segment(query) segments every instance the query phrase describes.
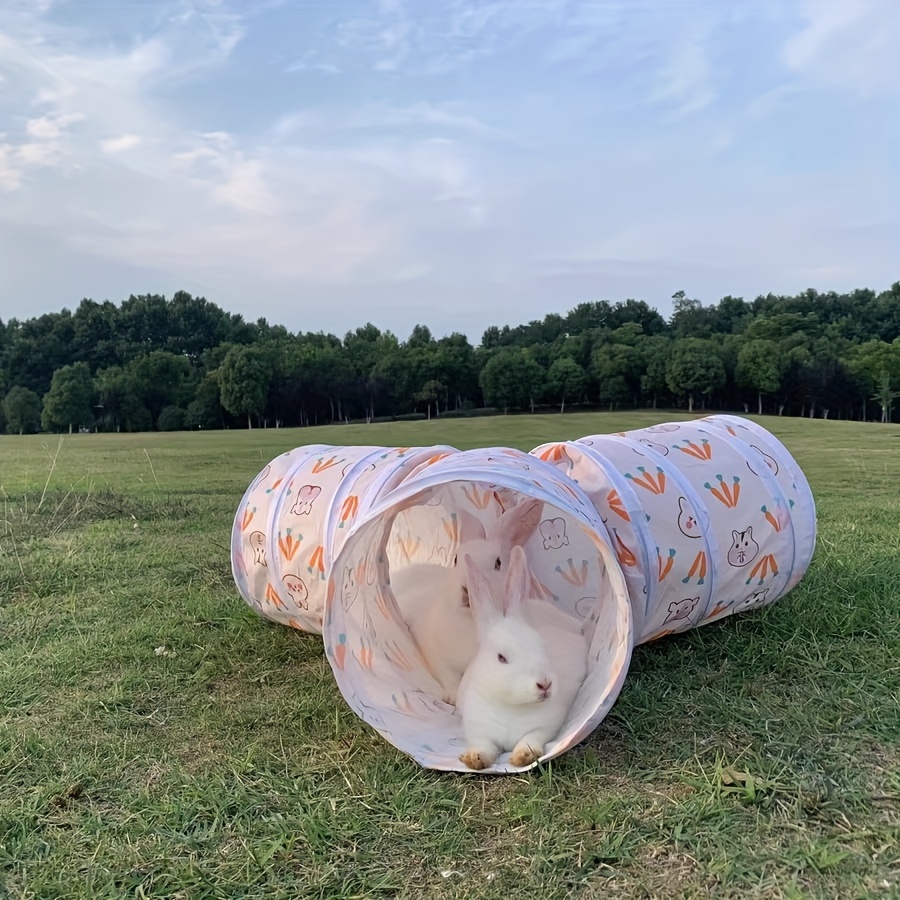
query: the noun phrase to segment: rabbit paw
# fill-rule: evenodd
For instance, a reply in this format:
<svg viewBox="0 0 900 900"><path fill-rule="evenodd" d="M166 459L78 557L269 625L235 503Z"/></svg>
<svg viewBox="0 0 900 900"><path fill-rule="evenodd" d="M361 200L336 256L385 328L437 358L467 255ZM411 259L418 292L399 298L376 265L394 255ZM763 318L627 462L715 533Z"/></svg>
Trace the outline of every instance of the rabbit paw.
<svg viewBox="0 0 900 900"><path fill-rule="evenodd" d="M459 756L460 761L469 768L477 771L482 770L488 767L493 763L493 759L489 758L488 754L474 750L469 750Z"/></svg>
<svg viewBox="0 0 900 900"><path fill-rule="evenodd" d="M510 758L510 763L514 766L519 767L531 765L540 757L540 750L537 751L527 744L519 744L513 751Z"/></svg>

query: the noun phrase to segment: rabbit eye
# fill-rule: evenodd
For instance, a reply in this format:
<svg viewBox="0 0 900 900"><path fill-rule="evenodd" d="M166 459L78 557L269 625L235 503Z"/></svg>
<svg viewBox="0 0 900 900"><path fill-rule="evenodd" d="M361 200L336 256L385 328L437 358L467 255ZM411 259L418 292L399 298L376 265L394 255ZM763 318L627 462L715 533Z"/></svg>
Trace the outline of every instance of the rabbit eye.
<svg viewBox="0 0 900 900"><path fill-rule="evenodd" d="M494 564L494 569L496 570L500 570L502 566L501 558L497 557Z"/></svg>
<svg viewBox="0 0 900 900"><path fill-rule="evenodd" d="M498 653L497 658L499 662L504 664L508 663L507 657L503 654L502 653Z"/></svg>

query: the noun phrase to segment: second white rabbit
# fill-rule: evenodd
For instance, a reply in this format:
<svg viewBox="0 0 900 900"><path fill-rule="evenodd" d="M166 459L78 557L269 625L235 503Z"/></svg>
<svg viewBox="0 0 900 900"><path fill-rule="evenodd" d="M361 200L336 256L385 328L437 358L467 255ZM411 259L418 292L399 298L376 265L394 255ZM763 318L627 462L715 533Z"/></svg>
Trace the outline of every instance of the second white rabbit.
<svg viewBox="0 0 900 900"><path fill-rule="evenodd" d="M558 735L587 672L588 643L576 621L546 601L529 596L530 579L524 549L515 546L511 551L502 605L497 602L490 586L471 557L466 557L471 611L476 625L479 647L459 686L459 708L468 749L458 758L471 769L480 770L492 766L501 752L512 750L510 761L513 766L528 766L541 757L547 744Z"/></svg>
<svg viewBox="0 0 900 900"><path fill-rule="evenodd" d="M531 499L506 510L497 520L487 535L479 519L464 510L457 514L460 532L457 552L450 567L427 563L417 563L391 573L391 586L399 608L430 669L441 687L443 701L455 704L459 683L477 648L475 625L470 611L467 571L463 563L464 554L472 557L473 563L499 597L513 547L522 547L537 529L541 519L544 502Z"/></svg>

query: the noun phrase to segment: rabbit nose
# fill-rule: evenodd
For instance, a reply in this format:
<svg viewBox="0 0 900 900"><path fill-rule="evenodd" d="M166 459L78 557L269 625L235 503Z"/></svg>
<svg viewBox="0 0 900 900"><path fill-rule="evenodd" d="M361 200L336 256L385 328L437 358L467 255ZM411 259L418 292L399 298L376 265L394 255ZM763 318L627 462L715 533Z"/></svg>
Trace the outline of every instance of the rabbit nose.
<svg viewBox="0 0 900 900"><path fill-rule="evenodd" d="M552 684L549 680L543 683L537 681L537 687L541 694L545 696L549 694Z"/></svg>

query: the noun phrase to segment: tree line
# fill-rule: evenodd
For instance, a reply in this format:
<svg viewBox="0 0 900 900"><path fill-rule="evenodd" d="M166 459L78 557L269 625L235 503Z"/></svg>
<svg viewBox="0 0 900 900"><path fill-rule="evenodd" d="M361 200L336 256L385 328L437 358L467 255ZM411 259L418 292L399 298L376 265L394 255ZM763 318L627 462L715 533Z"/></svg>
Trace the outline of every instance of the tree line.
<svg viewBox="0 0 900 900"><path fill-rule="evenodd" d="M900 386L900 282L879 293L864 288L848 293L806 291L795 296L762 295L751 301L729 296L708 307L678 291L668 321L642 300L584 302L564 314L553 313L522 325L487 328L477 348L460 332L435 339L426 325L416 325L405 341L368 323L344 335L293 332L262 319L252 323L190 293L131 296L120 305L83 299L78 308L0 324L0 428L10 433L80 430L134 431L266 426L302 426L340 421L438 417L565 407L726 409L783 415L892 421Z"/></svg>

